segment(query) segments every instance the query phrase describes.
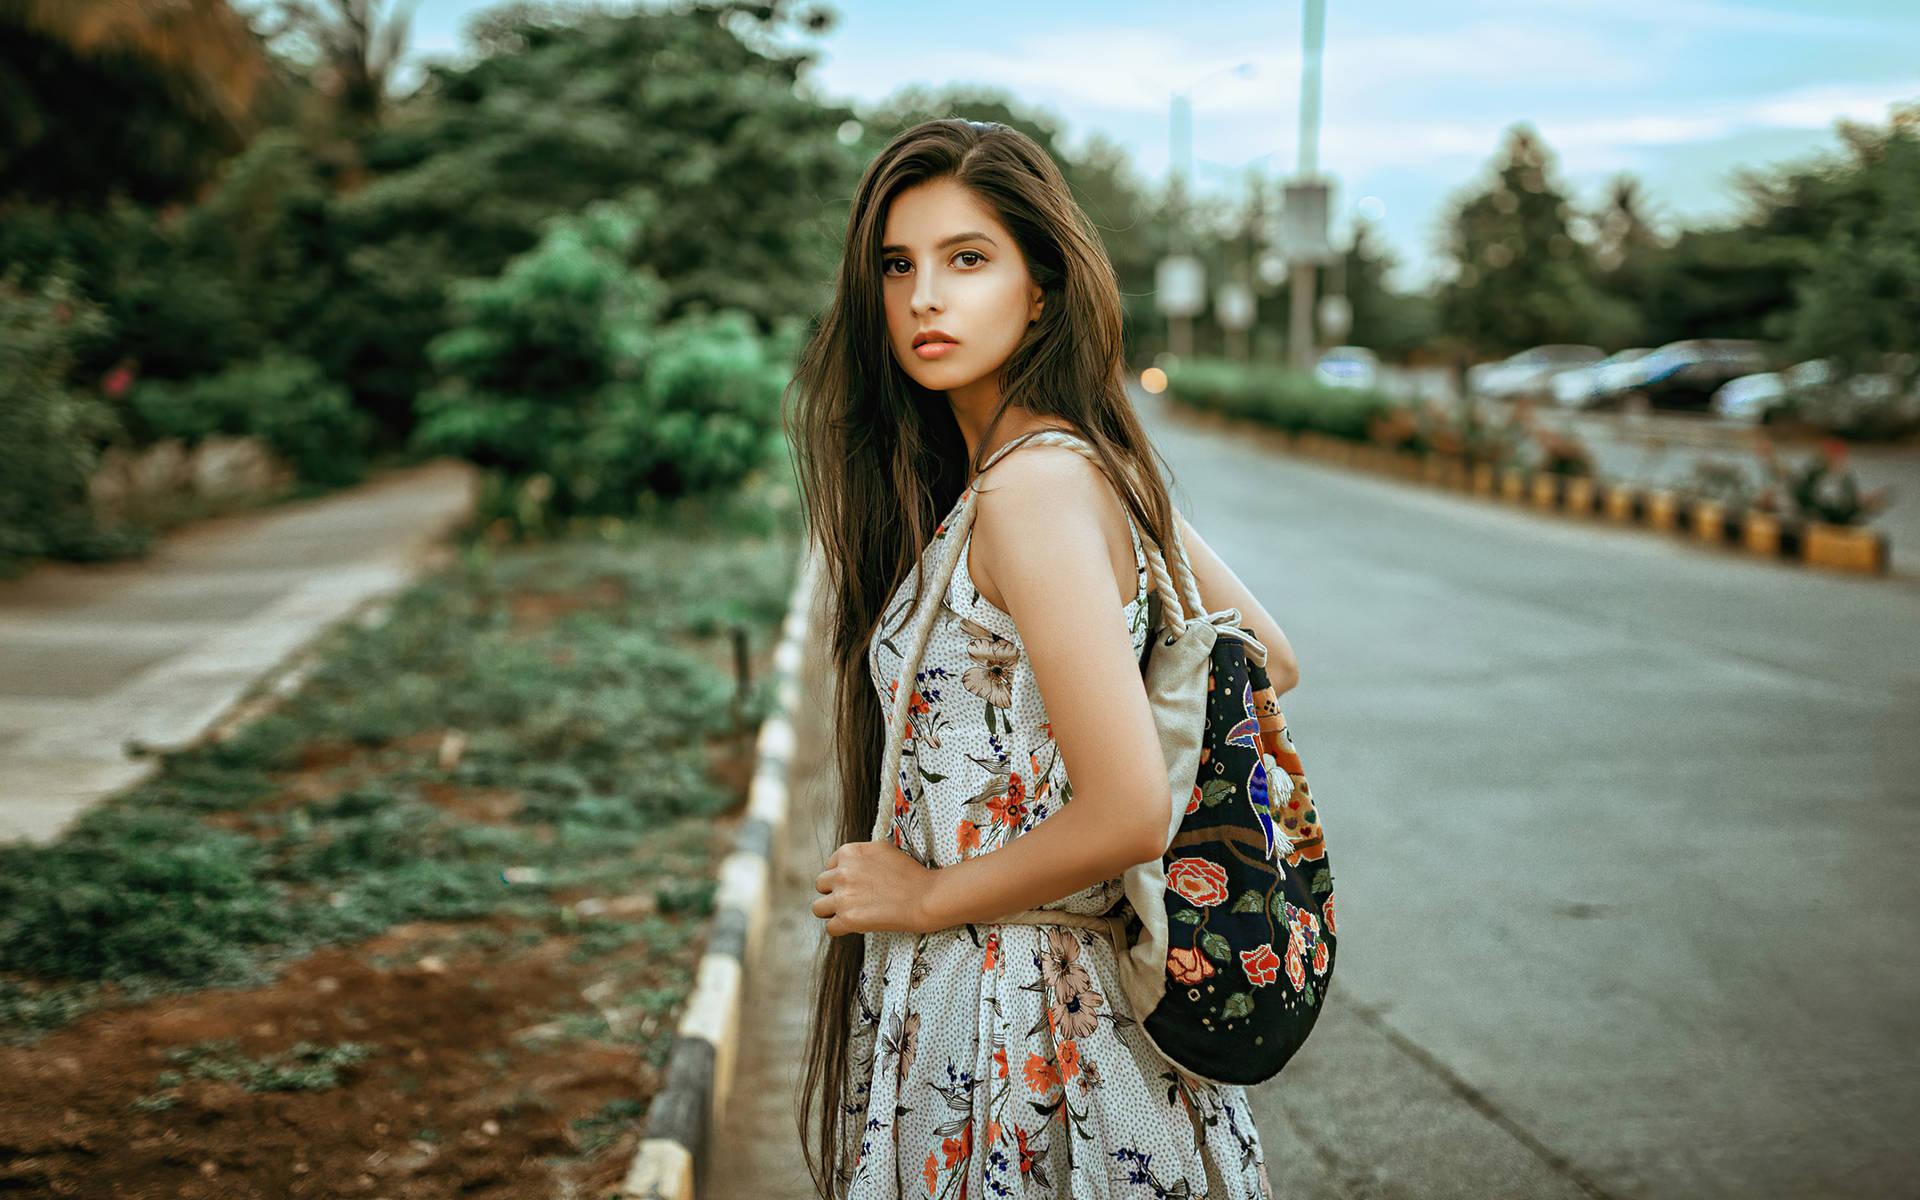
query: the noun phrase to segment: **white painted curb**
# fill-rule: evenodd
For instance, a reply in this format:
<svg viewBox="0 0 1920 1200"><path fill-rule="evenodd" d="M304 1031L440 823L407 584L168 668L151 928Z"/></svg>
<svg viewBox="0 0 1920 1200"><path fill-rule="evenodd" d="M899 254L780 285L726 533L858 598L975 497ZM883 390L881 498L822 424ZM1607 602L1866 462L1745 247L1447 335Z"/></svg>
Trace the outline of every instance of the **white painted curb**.
<svg viewBox="0 0 1920 1200"><path fill-rule="evenodd" d="M770 669L777 680L775 710L764 720L756 740L755 765L744 820L735 839L735 849L720 863L712 930L697 972L694 987L676 1033L665 1084L650 1106L640 1141L620 1194L621 1200L694 1200L708 1144L723 1115L737 1060L746 971L763 941L772 889L774 852L784 832L789 811L789 766L794 749L793 716L800 701L800 674L819 563L810 543L801 563Z"/></svg>

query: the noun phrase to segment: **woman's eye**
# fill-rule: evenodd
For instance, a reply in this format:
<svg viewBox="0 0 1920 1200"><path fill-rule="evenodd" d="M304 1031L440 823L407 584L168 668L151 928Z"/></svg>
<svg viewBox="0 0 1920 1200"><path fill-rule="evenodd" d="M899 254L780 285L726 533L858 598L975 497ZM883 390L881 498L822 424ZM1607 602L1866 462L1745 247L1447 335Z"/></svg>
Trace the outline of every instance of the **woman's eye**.
<svg viewBox="0 0 1920 1200"><path fill-rule="evenodd" d="M954 255L954 260L958 261L967 258L974 260L962 264L970 268L985 262L985 257L983 253L972 250L961 250ZM911 267L911 260L903 257L894 257L883 260L882 269L883 275L902 274L891 269L896 264L905 264Z"/></svg>

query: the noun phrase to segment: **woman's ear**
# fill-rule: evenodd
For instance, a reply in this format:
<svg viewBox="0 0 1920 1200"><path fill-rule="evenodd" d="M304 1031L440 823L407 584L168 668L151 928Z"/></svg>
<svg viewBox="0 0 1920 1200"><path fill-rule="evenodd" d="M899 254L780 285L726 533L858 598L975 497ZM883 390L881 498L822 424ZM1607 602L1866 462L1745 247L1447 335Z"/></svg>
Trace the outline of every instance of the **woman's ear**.
<svg viewBox="0 0 1920 1200"><path fill-rule="evenodd" d="M1035 284L1031 298L1029 324L1033 324L1038 318L1042 310L1044 293L1043 289Z"/></svg>

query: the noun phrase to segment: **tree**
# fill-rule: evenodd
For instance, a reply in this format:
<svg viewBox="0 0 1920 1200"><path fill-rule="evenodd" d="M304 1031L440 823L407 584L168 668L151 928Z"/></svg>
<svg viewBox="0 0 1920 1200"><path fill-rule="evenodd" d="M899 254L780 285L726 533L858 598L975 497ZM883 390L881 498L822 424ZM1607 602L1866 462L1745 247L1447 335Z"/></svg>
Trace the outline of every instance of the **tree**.
<svg viewBox="0 0 1920 1200"><path fill-rule="evenodd" d="M1353 239L1344 256L1344 291L1352 307L1353 321L1349 339L1355 344L1367 346L1387 358L1400 358L1430 338L1434 331L1433 303L1423 296L1400 294L1388 287L1387 277L1398 259L1381 241L1377 225L1363 217L1355 222Z"/></svg>
<svg viewBox="0 0 1920 1200"><path fill-rule="evenodd" d="M411 430L413 400L428 375L425 347L450 321L443 290L449 278L488 274L535 246L544 220L641 187L659 202L628 253L660 277L663 321L696 311L743 310L765 331L784 316L814 311L827 297L843 202L858 174L858 160L836 135L851 110L817 103L795 89L809 54L780 50L772 58L742 38L789 19L783 6L728 3L678 11L584 12L572 21L526 5L492 12L470 27L479 58L465 65L430 65L425 84L364 136L359 153L370 175L366 185L338 198L329 209L348 250L331 285L331 304L302 334L301 349L354 387L357 398L399 436Z"/></svg>
<svg viewBox="0 0 1920 1200"><path fill-rule="evenodd" d="M264 37L269 43L283 45L312 66L316 89L330 102L336 115L351 129L376 124L387 106L393 73L404 56L411 19L419 0L400 0L390 12L381 13L385 0L325 0L324 6L314 0L280 0Z"/></svg>
<svg viewBox="0 0 1920 1200"><path fill-rule="evenodd" d="M12 0L0 8L0 204L25 200L96 206L117 194L154 205L189 198L256 129L256 106L271 78L269 65L256 37L224 0Z"/></svg>
<svg viewBox="0 0 1920 1200"><path fill-rule="evenodd" d="M538 246L510 261L498 276L460 281L453 290L457 322L428 347L441 378L423 396L414 442L422 450L460 454L489 469L488 496L529 502L513 505L523 527L580 514L628 515L646 492L668 497L731 487L774 455L780 442L779 400L789 372L743 312L702 313L663 327L656 323L662 287L651 271L629 266L632 247L658 206L643 190L623 201L597 201L582 213L552 220Z"/></svg>
<svg viewBox="0 0 1920 1200"><path fill-rule="evenodd" d="M1529 125L1510 128L1490 185L1457 201L1450 216L1444 251L1454 266L1454 276L1439 289L1441 318L1446 329L1487 350L1506 352L1546 343L1573 342L1623 345L1632 334L1635 316L1626 305L1602 294L1594 284L1592 263L1586 249L1569 234L1570 204L1552 176L1551 154Z"/></svg>
<svg viewBox="0 0 1920 1200"><path fill-rule="evenodd" d="M1853 161L1834 173L1829 182L1845 199L1794 290L1797 306L1785 330L1791 351L1800 357L1828 356L1837 359L1846 371L1879 369L1886 356L1920 351L1920 103L1898 108L1885 131L1850 124L1844 128Z"/></svg>
<svg viewBox="0 0 1920 1200"><path fill-rule="evenodd" d="M1596 269L1596 281L1601 291L1633 307L1637 314L1648 299L1651 276L1666 247L1649 219L1649 203L1638 178L1624 172L1611 179L1599 211L1593 216L1593 262ZM1637 342L1645 339L1644 313L1629 339Z"/></svg>

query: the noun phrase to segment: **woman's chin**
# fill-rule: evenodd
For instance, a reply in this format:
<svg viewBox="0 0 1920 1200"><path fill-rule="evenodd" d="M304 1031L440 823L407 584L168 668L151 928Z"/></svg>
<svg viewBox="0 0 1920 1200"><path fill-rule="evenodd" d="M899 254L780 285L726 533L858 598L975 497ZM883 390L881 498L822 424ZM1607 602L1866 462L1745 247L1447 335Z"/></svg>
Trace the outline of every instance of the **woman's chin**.
<svg viewBox="0 0 1920 1200"><path fill-rule="evenodd" d="M921 363L918 369L909 372L910 377L923 387L929 390L944 392L961 387L973 381L975 376L963 369L959 370L933 368Z"/></svg>

